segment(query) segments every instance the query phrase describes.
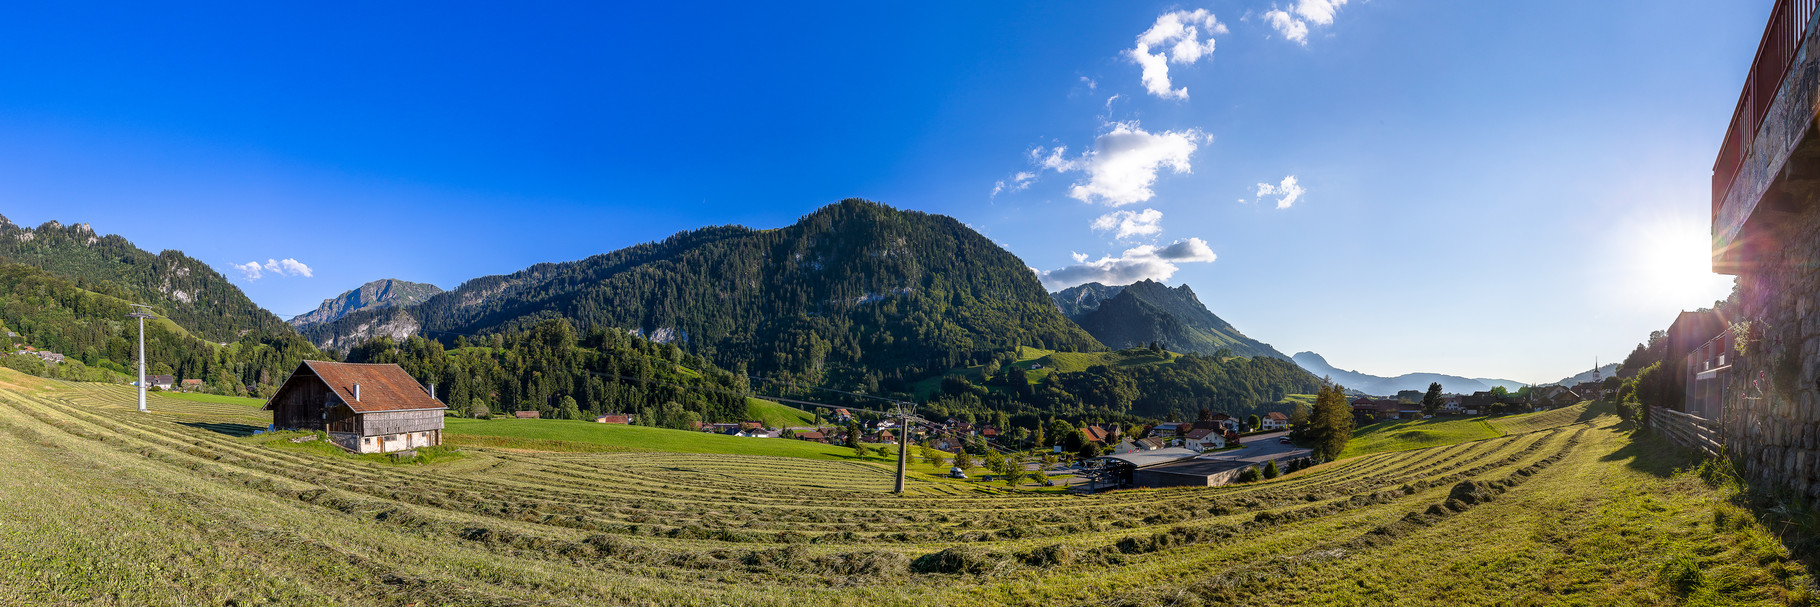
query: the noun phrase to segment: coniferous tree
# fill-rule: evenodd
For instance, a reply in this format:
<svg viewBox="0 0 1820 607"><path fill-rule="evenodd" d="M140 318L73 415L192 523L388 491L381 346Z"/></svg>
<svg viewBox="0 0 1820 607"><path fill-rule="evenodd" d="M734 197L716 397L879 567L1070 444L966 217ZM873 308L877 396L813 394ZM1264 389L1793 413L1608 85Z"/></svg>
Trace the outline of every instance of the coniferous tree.
<svg viewBox="0 0 1820 607"><path fill-rule="evenodd" d="M1433 382L1428 388L1421 402L1424 414L1432 416L1438 411L1442 404L1442 392L1443 388L1441 384L1437 382Z"/></svg>

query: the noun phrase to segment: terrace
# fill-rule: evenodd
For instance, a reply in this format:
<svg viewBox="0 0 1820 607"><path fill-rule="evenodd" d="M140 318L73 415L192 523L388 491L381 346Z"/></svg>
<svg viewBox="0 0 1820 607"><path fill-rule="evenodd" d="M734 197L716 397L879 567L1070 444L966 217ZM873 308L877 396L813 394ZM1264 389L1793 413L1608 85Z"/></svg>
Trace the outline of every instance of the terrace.
<svg viewBox="0 0 1820 607"><path fill-rule="evenodd" d="M1760 240L1761 230L1754 227L1796 208L1815 194L1820 183L1820 138L1809 136L1815 132L1816 92L1820 90L1820 53L1816 53L1813 16L1816 0L1779 0L1774 6L1714 166L1712 178L1713 271L1732 275L1751 266L1754 250L1765 250L1776 245Z"/></svg>

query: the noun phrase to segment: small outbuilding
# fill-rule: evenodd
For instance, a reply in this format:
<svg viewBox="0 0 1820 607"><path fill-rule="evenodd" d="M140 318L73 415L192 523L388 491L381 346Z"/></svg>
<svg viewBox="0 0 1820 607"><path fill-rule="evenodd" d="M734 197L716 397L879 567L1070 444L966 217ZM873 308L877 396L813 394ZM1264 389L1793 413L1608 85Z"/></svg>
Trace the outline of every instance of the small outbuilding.
<svg viewBox="0 0 1820 607"><path fill-rule="evenodd" d="M382 453L440 445L446 406L396 364L364 364L321 361L303 361L263 408L272 412L274 428L325 431L331 442L356 453Z"/></svg>

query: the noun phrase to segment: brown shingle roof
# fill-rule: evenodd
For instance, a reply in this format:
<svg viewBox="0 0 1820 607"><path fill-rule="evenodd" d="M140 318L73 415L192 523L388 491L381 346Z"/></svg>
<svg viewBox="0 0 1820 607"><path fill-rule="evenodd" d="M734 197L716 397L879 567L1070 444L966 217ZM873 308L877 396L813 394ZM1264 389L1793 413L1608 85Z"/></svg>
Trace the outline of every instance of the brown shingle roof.
<svg viewBox="0 0 1820 607"><path fill-rule="evenodd" d="M435 409L447 409L446 405L430 396L412 377L396 364L341 363L324 361L303 361L314 373L357 413ZM355 383L360 385L361 399L357 401L352 394Z"/></svg>
<svg viewBox="0 0 1820 607"><path fill-rule="evenodd" d="M1265 415L1265 419L1278 420L1286 420L1289 418L1282 413L1278 412L1270 412Z"/></svg>

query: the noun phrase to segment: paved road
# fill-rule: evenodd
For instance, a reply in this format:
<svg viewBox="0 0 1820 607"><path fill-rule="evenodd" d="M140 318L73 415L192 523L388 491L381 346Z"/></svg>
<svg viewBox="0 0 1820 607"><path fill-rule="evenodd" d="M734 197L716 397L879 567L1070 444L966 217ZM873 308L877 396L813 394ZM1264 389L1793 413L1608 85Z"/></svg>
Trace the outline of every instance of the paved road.
<svg viewBox="0 0 1820 607"><path fill-rule="evenodd" d="M1310 454L1310 449L1277 442L1280 438L1287 435L1286 431L1243 437L1241 441L1243 448L1199 456L1199 459L1215 460L1219 459L1258 463L1274 460L1300 458Z"/></svg>

